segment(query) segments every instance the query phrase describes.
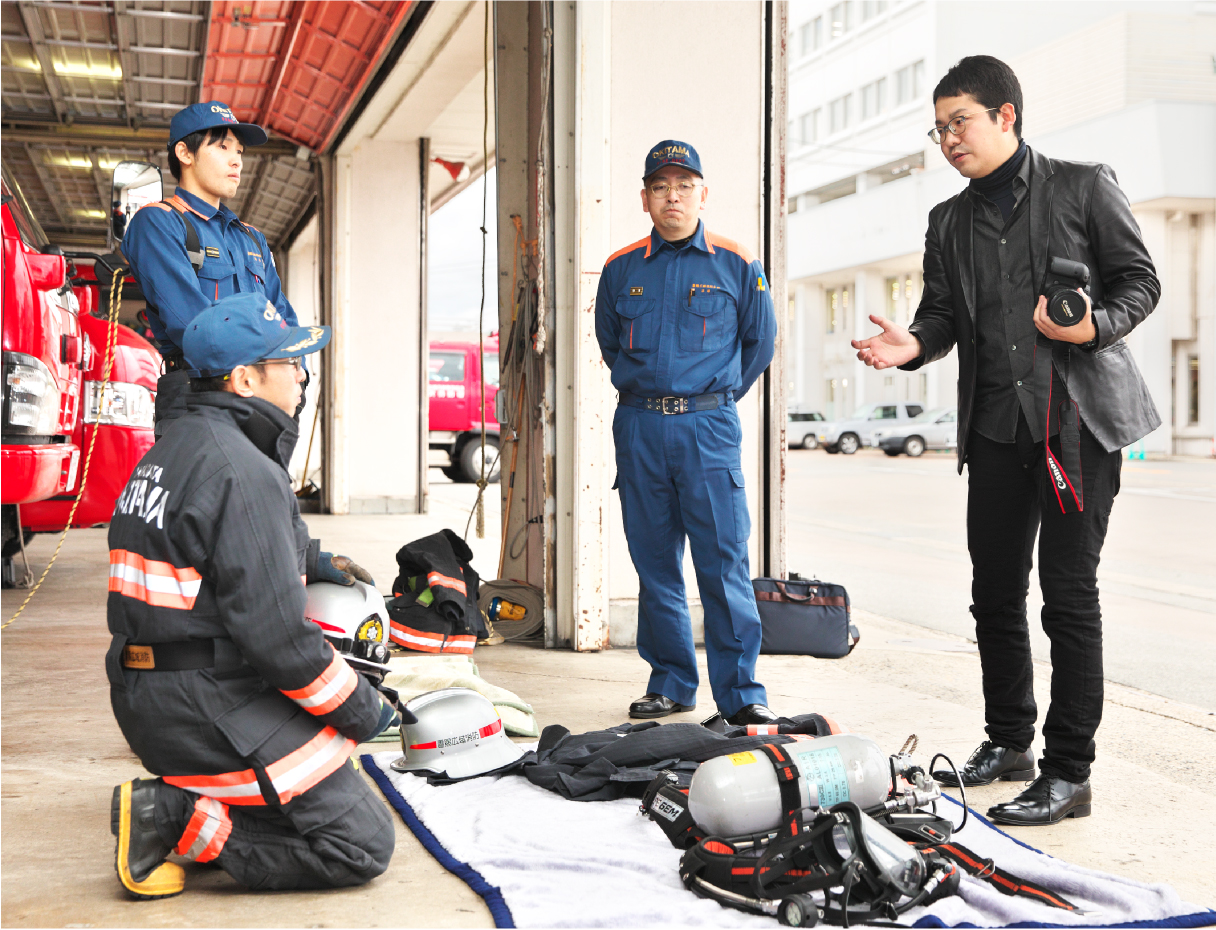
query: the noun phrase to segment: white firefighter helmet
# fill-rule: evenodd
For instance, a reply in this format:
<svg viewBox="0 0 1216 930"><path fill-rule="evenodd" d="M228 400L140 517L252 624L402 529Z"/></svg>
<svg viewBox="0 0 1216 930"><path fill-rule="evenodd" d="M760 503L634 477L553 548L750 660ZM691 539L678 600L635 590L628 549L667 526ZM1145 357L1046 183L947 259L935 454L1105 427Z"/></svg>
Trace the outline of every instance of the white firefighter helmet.
<svg viewBox="0 0 1216 930"><path fill-rule="evenodd" d="M460 779L488 773L504 767L518 760L524 753L505 733L502 720L493 704L481 693L463 688L448 688L418 695L403 706L401 730L403 757L392 764L394 770L446 776L451 779Z"/></svg>
<svg viewBox="0 0 1216 930"><path fill-rule="evenodd" d="M320 626L326 637L355 670L379 683L388 671L389 618L383 596L374 588L357 580L349 586L326 582L316 582L306 586L307 598L304 617Z"/></svg>

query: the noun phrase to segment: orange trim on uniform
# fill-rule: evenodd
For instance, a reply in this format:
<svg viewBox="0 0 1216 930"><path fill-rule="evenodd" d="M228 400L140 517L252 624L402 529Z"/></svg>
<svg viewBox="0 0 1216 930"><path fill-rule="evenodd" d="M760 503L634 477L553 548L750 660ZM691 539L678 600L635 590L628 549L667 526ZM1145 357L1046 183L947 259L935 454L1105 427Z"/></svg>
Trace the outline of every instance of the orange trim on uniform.
<svg viewBox="0 0 1216 930"><path fill-rule="evenodd" d="M314 715L320 715L328 713L340 706L356 689L358 682L358 676L341 655L330 645L333 658L327 668L311 682L303 688L291 690L283 690L283 694Z"/></svg>
<svg viewBox="0 0 1216 930"><path fill-rule="evenodd" d="M197 862L206 862L214 860L222 851L233 827L226 804L209 797L200 797L196 802L194 811L174 851L179 855Z"/></svg>
<svg viewBox="0 0 1216 930"><path fill-rule="evenodd" d="M185 790L217 800L231 806L257 806L266 804L253 769L247 769L242 771L200 776L163 776L163 781Z"/></svg>
<svg viewBox="0 0 1216 930"><path fill-rule="evenodd" d="M145 203L135 211L136 212L146 207L157 207L168 212L174 212L172 207L160 201Z"/></svg>
<svg viewBox="0 0 1216 930"><path fill-rule="evenodd" d="M427 580L428 586L433 586L443 587L457 591L461 594L467 596L467 591L465 583L463 580L444 575L438 572L430 572L427 576Z"/></svg>
<svg viewBox="0 0 1216 930"><path fill-rule="evenodd" d="M605 265L609 264L617 258L643 247L647 248L645 257L650 257L650 235L615 252L606 259Z"/></svg>
<svg viewBox="0 0 1216 930"><path fill-rule="evenodd" d="M327 726L310 741L292 753L267 767L266 771L271 781L280 803L285 804L293 798L302 794L342 766L356 748L357 744L344 736L332 727Z"/></svg>
<svg viewBox="0 0 1216 930"><path fill-rule="evenodd" d="M416 630L390 618L389 637L392 642L411 650L439 654L471 654L476 644L476 636L467 634L447 636L438 633Z"/></svg>
<svg viewBox="0 0 1216 930"><path fill-rule="evenodd" d="M147 559L137 553L122 549L111 549L109 556L110 564L108 590L146 603L152 606L189 610L193 609L201 584L201 575L191 567L176 567L170 563Z"/></svg>
<svg viewBox="0 0 1216 930"><path fill-rule="evenodd" d="M209 221L209 218L204 215L196 209L191 206L175 194L169 201L178 207L180 211L188 211L193 213L205 221Z"/></svg>
<svg viewBox="0 0 1216 930"><path fill-rule="evenodd" d="M748 250L735 241L712 233L707 230L705 232L705 239L708 250L714 254L714 247L719 246L740 256L749 265L756 260Z"/></svg>

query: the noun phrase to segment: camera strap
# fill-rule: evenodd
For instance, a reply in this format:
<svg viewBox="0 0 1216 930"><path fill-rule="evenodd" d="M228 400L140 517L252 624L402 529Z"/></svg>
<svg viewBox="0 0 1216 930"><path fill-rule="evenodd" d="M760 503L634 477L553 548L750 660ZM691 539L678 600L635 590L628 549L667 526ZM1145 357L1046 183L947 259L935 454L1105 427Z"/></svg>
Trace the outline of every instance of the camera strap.
<svg viewBox="0 0 1216 930"><path fill-rule="evenodd" d="M1080 418L1078 405L1070 397L1065 383L1052 363L1048 388L1047 417L1044 443L1047 480L1063 514L1075 513L1084 511L1080 447ZM1058 435L1054 437L1057 445L1054 450L1052 446L1052 425L1058 426Z"/></svg>

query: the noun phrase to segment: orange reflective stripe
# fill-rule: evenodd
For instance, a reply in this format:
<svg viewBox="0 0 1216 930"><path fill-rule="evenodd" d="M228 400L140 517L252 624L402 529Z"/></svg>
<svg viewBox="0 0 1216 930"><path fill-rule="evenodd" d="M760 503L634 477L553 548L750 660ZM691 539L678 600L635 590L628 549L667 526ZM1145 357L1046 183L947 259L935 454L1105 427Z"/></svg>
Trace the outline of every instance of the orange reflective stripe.
<svg viewBox="0 0 1216 930"><path fill-rule="evenodd" d="M142 209L146 207L155 207L168 212L173 212L173 209L168 205L162 202L150 202L145 204L136 210L138 213L138 209Z"/></svg>
<svg viewBox="0 0 1216 930"><path fill-rule="evenodd" d="M253 768L242 771L203 776L164 776L163 781L191 792L213 798L231 806L249 806L266 805Z"/></svg>
<svg viewBox="0 0 1216 930"><path fill-rule="evenodd" d="M390 618L389 634L390 640L406 648L416 651L450 654L471 654L476 644L476 636L469 634L445 636L441 634L417 630Z"/></svg>
<svg viewBox="0 0 1216 930"><path fill-rule="evenodd" d="M176 854L198 862L207 862L216 858L221 852L232 829L232 824L226 805L209 797L200 797L196 803L194 811L184 833L175 848Z"/></svg>
<svg viewBox="0 0 1216 930"><path fill-rule="evenodd" d="M285 803L306 791L343 765L358 745L328 725L310 741L289 755L267 767L267 772L280 803Z"/></svg>
<svg viewBox="0 0 1216 930"><path fill-rule="evenodd" d="M356 689L358 682L357 675L342 656L331 647L333 659L327 668L310 683L303 688L294 690L283 690L284 694L310 713L316 715L326 714L340 706Z"/></svg>
<svg viewBox="0 0 1216 930"><path fill-rule="evenodd" d="M201 584L201 575L191 567L178 568L170 563L147 559L137 553L121 549L112 549L110 553L110 562L108 590L156 606L187 610L193 609Z"/></svg>
<svg viewBox="0 0 1216 930"><path fill-rule="evenodd" d="M449 589L455 590L462 594L467 596L467 591L465 583L462 579L455 578L444 575L438 572L430 572L427 577L428 586L437 587L445 587Z"/></svg>
<svg viewBox="0 0 1216 930"><path fill-rule="evenodd" d="M650 256L650 236L647 236L611 254L606 261L605 265L609 264L617 258L643 247L646 247L646 257Z"/></svg>
<svg viewBox="0 0 1216 930"><path fill-rule="evenodd" d="M749 265L756 260L747 249L735 241L712 233L705 230L705 241L710 252L715 254L715 247L721 247L738 255Z"/></svg>

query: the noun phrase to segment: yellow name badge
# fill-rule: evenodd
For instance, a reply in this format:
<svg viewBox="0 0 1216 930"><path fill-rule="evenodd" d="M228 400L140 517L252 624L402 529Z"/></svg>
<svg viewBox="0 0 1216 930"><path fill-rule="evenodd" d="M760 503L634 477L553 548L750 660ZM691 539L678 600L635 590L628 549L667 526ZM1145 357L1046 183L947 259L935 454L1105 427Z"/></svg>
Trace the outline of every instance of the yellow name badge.
<svg viewBox="0 0 1216 930"><path fill-rule="evenodd" d="M123 650L123 665L128 668L150 670L155 668L153 650L145 646L126 645Z"/></svg>
<svg viewBox="0 0 1216 930"><path fill-rule="evenodd" d="M728 757L731 761L733 765L737 766L756 763L758 761L756 756L751 751L739 752L741 753L730 754Z"/></svg>

